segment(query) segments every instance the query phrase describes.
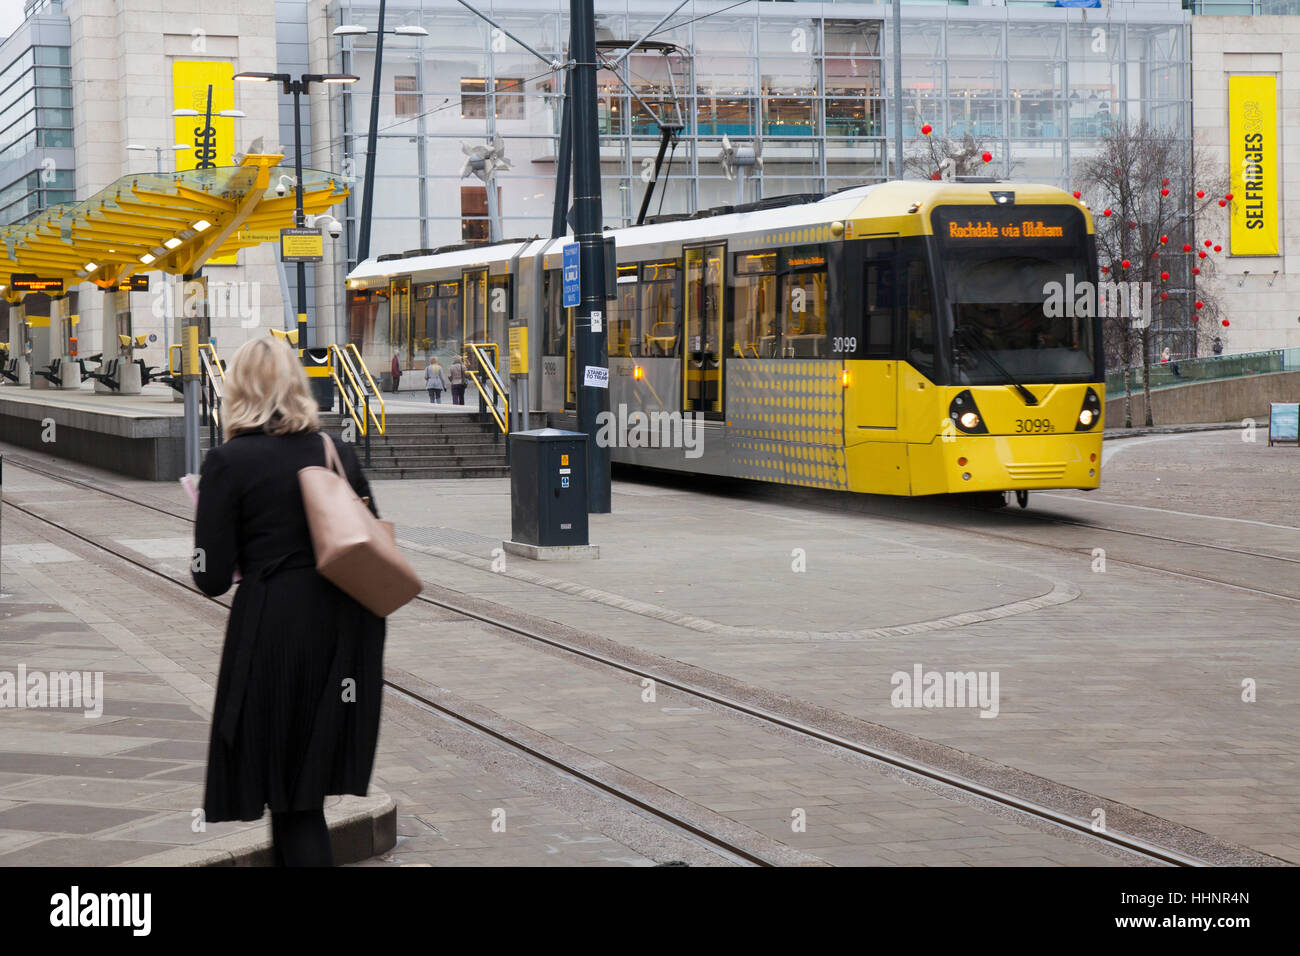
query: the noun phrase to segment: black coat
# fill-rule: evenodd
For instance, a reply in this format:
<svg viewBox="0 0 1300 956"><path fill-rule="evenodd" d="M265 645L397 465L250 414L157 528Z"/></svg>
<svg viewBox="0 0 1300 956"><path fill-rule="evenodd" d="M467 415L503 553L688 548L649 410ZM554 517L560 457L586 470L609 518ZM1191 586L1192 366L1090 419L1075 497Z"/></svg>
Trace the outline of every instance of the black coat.
<svg viewBox="0 0 1300 956"><path fill-rule="evenodd" d="M315 431L275 437L258 432L238 436L207 453L201 472L195 542L194 581L209 596L226 592L237 567L243 576L232 605L218 677L206 780L205 815L208 821L260 819L267 805L274 811L318 809L328 794L366 794L378 736L385 623L315 572L313 551L297 477L300 468L325 464L322 436ZM371 495L352 447L334 439L346 472L359 496Z"/></svg>

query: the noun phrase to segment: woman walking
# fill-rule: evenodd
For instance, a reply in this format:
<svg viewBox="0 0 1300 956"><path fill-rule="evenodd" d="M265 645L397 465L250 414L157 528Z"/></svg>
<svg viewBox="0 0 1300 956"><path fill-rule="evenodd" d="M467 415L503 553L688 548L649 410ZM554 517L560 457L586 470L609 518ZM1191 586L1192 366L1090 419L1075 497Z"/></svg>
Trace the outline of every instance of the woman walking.
<svg viewBox="0 0 1300 956"><path fill-rule="evenodd" d="M466 387L465 376L465 367L459 355L448 369L448 380L452 395L452 402L456 405L464 405L464 399Z"/></svg>
<svg viewBox="0 0 1300 956"><path fill-rule="evenodd" d="M441 392L446 389L447 384L444 377L443 370L436 356L430 356L429 363L425 371L426 389L429 393L431 403L440 403Z"/></svg>
<svg viewBox="0 0 1300 956"><path fill-rule="evenodd" d="M228 591L237 568L242 577L231 608L220 665L209 748L204 807L207 821L256 820L270 807L274 860L280 866L331 866L333 860L322 804L329 794L366 794L378 737L385 623L318 574L297 475L301 468L325 464L325 451L306 377L291 349L268 338L252 339L236 351L227 373L224 403L226 443L208 451L201 470L195 538L194 581L212 597ZM374 508L368 485L350 445L332 439L354 491Z"/></svg>

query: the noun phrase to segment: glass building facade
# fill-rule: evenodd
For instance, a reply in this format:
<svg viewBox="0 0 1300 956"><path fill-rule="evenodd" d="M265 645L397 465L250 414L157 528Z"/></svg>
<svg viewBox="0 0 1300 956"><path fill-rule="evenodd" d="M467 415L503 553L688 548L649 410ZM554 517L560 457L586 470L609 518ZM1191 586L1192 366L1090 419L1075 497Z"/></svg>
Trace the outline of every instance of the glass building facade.
<svg viewBox="0 0 1300 956"><path fill-rule="evenodd" d="M681 124L649 213L687 213L717 205L793 193L821 193L893 176L894 121L893 42L889 7L870 4L753 2L737 6L700 2L688 4L651 38L672 48L640 49L598 75L604 213L611 227L635 221L659 142L659 122ZM1187 134L1190 126L1190 14L1180 2L1114 4L1104 12L1030 4L1001 7L906 3L903 16L903 135L908 156L920 154L922 124L957 140L969 132L994 156L993 175L1068 185L1073 164L1091 152L1103 131L1119 117L1155 123ZM503 237L549 234L563 78L502 33L450 0L390 0L386 28L417 24L429 30L429 38L386 36L379 112L372 255L487 239L487 187L463 172L466 148L500 136L510 168L496 174ZM331 67L356 73L362 80L347 88L331 121L331 139L342 144L345 170L356 177L347 212L352 237L360 204L375 43L372 35L330 39ZM498 0L483 11L548 58L567 58L568 4L562 0ZM611 65L625 43L645 35L676 4L597 1L597 42ZM762 160L739 185L727 178L719 158L724 137L759 147ZM329 5L329 24L377 25L378 3L337 0Z"/></svg>
<svg viewBox="0 0 1300 956"><path fill-rule="evenodd" d="M30 6L26 22L0 46L0 226L21 221L51 205L73 200L75 192L75 165L73 161L72 85L70 76L68 26L58 4L47 1Z"/></svg>

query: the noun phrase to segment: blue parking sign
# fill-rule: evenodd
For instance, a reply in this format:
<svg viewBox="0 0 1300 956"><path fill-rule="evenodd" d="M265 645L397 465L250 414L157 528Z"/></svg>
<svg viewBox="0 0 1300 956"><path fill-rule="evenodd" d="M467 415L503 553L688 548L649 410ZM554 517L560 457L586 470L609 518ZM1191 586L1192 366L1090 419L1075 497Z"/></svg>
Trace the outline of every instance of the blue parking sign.
<svg viewBox="0 0 1300 956"><path fill-rule="evenodd" d="M580 304L579 255L579 246L576 242L563 246L563 307L576 307Z"/></svg>

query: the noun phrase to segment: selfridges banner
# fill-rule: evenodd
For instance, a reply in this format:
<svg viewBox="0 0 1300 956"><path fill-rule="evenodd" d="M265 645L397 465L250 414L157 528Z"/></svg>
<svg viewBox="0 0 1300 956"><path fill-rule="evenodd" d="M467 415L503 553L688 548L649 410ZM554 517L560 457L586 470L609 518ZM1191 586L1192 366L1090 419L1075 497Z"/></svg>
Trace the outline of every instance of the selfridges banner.
<svg viewBox="0 0 1300 956"><path fill-rule="evenodd" d="M1278 141L1276 75L1230 75L1228 79L1229 153L1230 190L1233 194L1230 224L1230 250L1233 255L1276 255L1279 249L1278 210L1278 195L1281 179L1278 163Z"/></svg>
<svg viewBox="0 0 1300 956"><path fill-rule="evenodd" d="M220 111L234 109L234 68L230 61L201 61L174 61L173 66L173 104L175 109L195 109L199 115L174 118L176 143L191 145L191 150L176 150L177 170L206 169L232 166L235 149L235 119L217 115ZM210 258L206 265L236 265L237 257L232 256ZM211 122L207 122L210 95Z"/></svg>

